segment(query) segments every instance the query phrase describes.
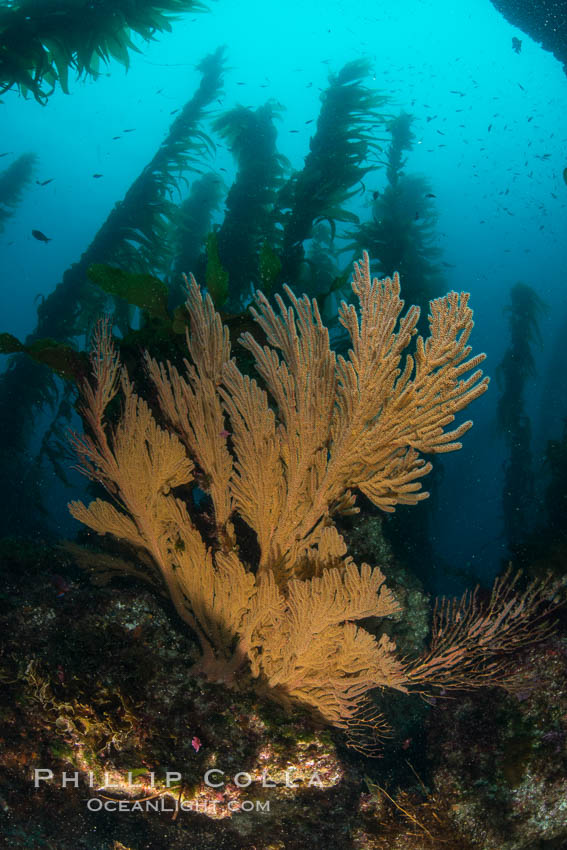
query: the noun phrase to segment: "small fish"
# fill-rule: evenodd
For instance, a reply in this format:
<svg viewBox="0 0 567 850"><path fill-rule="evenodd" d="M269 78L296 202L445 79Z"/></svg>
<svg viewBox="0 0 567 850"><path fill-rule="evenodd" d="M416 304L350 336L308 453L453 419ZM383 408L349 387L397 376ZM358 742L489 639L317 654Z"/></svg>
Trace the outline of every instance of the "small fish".
<svg viewBox="0 0 567 850"><path fill-rule="evenodd" d="M565 168L562 173L563 179L566 185L567 185L567 168Z"/></svg>
<svg viewBox="0 0 567 850"><path fill-rule="evenodd" d="M112 140L116 140L121 138L121 136L119 135L115 135L117 136L112 137Z"/></svg>
<svg viewBox="0 0 567 850"><path fill-rule="evenodd" d="M34 228L31 232L33 237L37 240L40 241L47 243L52 239L47 237L40 231L35 229Z"/></svg>
<svg viewBox="0 0 567 850"><path fill-rule="evenodd" d="M54 180L54 178L52 178L42 181L37 180L35 181L37 185L44 186L48 185L48 184Z"/></svg>
<svg viewBox="0 0 567 850"><path fill-rule="evenodd" d="M518 85L522 91L525 91L525 89L519 82Z"/></svg>
<svg viewBox="0 0 567 850"><path fill-rule="evenodd" d="M491 130L493 125L491 124L489 124L488 127L488 132L492 131Z"/></svg>
<svg viewBox="0 0 567 850"><path fill-rule="evenodd" d="M191 744L194 750L198 753L202 745L202 743L198 737L194 735L191 741Z"/></svg>
<svg viewBox="0 0 567 850"><path fill-rule="evenodd" d="M296 129L293 129L288 132L290 133L296 133L300 132Z"/></svg>
<svg viewBox="0 0 567 850"><path fill-rule="evenodd" d="M428 193L424 196L427 198L436 198L437 196L435 194L431 193Z"/></svg>
<svg viewBox="0 0 567 850"><path fill-rule="evenodd" d="M313 122L314 119L310 119L306 121L305 122L306 126L307 125Z"/></svg>
<svg viewBox="0 0 567 850"><path fill-rule="evenodd" d="M518 54L520 54L522 46L522 41L520 40L516 37L512 37L512 49Z"/></svg>
<svg viewBox="0 0 567 850"><path fill-rule="evenodd" d="M136 128L128 128L130 129L125 129L121 132L125 133L129 133L135 131Z"/></svg>
<svg viewBox="0 0 567 850"><path fill-rule="evenodd" d="M56 573L51 576L51 583L56 591L57 598L62 598L67 592L71 590L70 586L66 579L59 574Z"/></svg>
<svg viewBox="0 0 567 850"><path fill-rule="evenodd" d="M103 174L97 173L95 173L91 176L96 179L103 177Z"/></svg>
<svg viewBox="0 0 567 850"><path fill-rule="evenodd" d="M9 151L11 152L4 152L0 154L0 158L1 158L8 155L12 154L13 152Z"/></svg>
<svg viewBox="0 0 567 850"><path fill-rule="evenodd" d="M175 109L170 112L170 115L172 115L178 112L179 110L179 108Z"/></svg>

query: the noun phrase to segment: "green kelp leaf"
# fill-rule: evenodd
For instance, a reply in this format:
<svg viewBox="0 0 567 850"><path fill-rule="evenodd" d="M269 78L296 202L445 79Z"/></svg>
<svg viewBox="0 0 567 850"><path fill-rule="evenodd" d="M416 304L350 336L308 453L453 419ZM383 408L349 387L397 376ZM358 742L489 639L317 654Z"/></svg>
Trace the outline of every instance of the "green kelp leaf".
<svg viewBox="0 0 567 850"><path fill-rule="evenodd" d="M267 241L264 241L259 256L259 271L262 289L266 295L269 295L278 279L282 267L281 260Z"/></svg>
<svg viewBox="0 0 567 850"><path fill-rule="evenodd" d="M62 47L55 41L45 39L48 50L49 56L56 69L59 82L64 93L69 95L68 78L68 74L71 57L68 50Z"/></svg>
<svg viewBox="0 0 567 850"><path fill-rule="evenodd" d="M105 51L117 60L124 68L128 69L130 64L130 59L128 49L130 47L139 52L134 46L124 32L117 34L113 34L106 39Z"/></svg>
<svg viewBox="0 0 567 850"><path fill-rule="evenodd" d="M89 372L89 360L86 353L77 351L67 344L61 343L49 338L36 340L30 345L23 347L27 354L37 361L47 366L64 379L79 383Z"/></svg>
<svg viewBox="0 0 567 850"><path fill-rule="evenodd" d="M10 354L18 352L25 351L25 347L16 337L9 333L0 333L0 354Z"/></svg>
<svg viewBox="0 0 567 850"><path fill-rule="evenodd" d="M89 373L89 360L86 354L76 350L67 344L61 343L49 338L35 340L29 345L24 344L11 334L7 333L0 333L0 354L10 354L22 352L27 354L35 360L49 367L61 377L72 381L79 382Z"/></svg>
<svg viewBox="0 0 567 850"><path fill-rule="evenodd" d="M208 235L206 244L207 254L206 279L206 285L214 304L217 309L221 308L227 299L229 290L229 275L222 265L219 256L217 234L213 232Z"/></svg>
<svg viewBox="0 0 567 850"><path fill-rule="evenodd" d="M169 320L167 305L168 294L166 285L159 279L149 274L125 272L121 269L102 264L92 264L87 271L89 279L109 294L123 298L130 304L138 307L146 311L153 317Z"/></svg>

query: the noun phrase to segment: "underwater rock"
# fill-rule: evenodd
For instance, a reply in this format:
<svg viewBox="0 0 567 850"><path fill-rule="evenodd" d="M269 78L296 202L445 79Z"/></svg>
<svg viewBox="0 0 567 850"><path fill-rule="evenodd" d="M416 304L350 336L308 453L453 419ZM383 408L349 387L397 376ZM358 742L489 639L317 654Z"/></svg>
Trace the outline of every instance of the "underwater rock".
<svg viewBox="0 0 567 850"><path fill-rule="evenodd" d="M329 850L418 850L431 847L433 838L459 850L521 850L541 839L566 839L567 640L559 637L524 653L521 661L533 686L514 695L487 690L463 697L438 698L430 708L417 696L387 714L396 721L394 736L384 741L382 759L366 759L345 747L341 732L319 729L309 717L263 701L245 686L236 691L208 683L189 672L199 653L195 640L179 622L168 602L128 578L94 587L61 549L6 540L1 546L0 629L4 637L0 660L0 828L12 847L34 847L147 850L219 850ZM383 542L380 555L397 574L398 589L417 605L420 633L425 596L403 575ZM368 526L366 535L378 542L381 529Z"/></svg>
<svg viewBox="0 0 567 850"><path fill-rule="evenodd" d="M492 0L492 4L512 25L518 27L542 45L545 50L552 52L563 65L564 70L567 74L567 10L563 0L539 0L535 2L531 0Z"/></svg>
<svg viewBox="0 0 567 850"><path fill-rule="evenodd" d="M14 847L33 846L76 848L87 835L92 850L107 850L119 841L129 848L251 848L350 847L346 839L355 811L362 775L345 753L342 735L317 728L309 718L263 702L244 687L240 692L209 684L188 672L198 655L197 645L155 594L127 581L95 588L68 564L68 556L48 547L4 543L1 555L7 579L1 594L3 602L0 620L4 640L0 677L4 685L0 702L0 770L0 828Z"/></svg>
<svg viewBox="0 0 567 850"><path fill-rule="evenodd" d="M518 668L524 681L512 695L494 690L469 695L456 700L438 701L438 709L429 717L428 750L434 763L432 781L455 825L478 848L485 850L521 850L538 847L565 847L567 835L567 638L557 637L524 653Z"/></svg>

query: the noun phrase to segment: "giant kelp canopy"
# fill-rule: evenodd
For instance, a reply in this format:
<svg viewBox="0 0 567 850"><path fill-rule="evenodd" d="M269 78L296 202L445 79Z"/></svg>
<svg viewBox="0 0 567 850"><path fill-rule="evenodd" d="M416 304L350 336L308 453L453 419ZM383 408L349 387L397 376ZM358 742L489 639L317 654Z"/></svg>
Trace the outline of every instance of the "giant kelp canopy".
<svg viewBox="0 0 567 850"><path fill-rule="evenodd" d="M170 31L173 17L187 12L206 11L206 6L198 0L78 0L6 0L0 4L0 93L16 87L24 96L30 91L38 102L45 104L58 83L67 94L69 70L74 71L78 78L98 76L100 64L115 59L128 68L131 51L138 51L131 38L134 33L148 41L154 38L156 32Z"/></svg>

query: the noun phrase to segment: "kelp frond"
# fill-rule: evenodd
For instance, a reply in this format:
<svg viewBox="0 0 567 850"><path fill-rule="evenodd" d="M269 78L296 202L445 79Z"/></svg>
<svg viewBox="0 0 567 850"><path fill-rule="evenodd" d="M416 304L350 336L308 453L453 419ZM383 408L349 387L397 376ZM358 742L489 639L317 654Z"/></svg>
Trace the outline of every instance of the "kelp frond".
<svg viewBox="0 0 567 850"><path fill-rule="evenodd" d="M130 187L125 197L114 209L95 239L104 244L107 234L111 244L98 253L114 263L135 272L163 272L169 269L171 249L171 220L175 217L176 207L171 197L180 191L180 181L184 180L183 174L196 169L197 163L202 164L202 158L214 149L211 139L202 131L200 123L206 114L206 108L219 93L224 69L224 48L219 48L198 66L202 74L200 85L193 96L185 105L174 121L167 136L152 159Z"/></svg>
<svg viewBox="0 0 567 850"><path fill-rule="evenodd" d="M153 39L156 32L171 31L171 22L176 16L190 12L206 11L206 6L198 0L99 0L95 3L73 0L18 0L0 5L0 93L16 87L25 95L30 91L38 102L45 104L58 83L66 94L69 90L68 81L69 70L74 71L78 78L98 77L100 60L107 65L113 58L128 68L131 51L138 51L131 38L134 32L146 41Z"/></svg>
<svg viewBox="0 0 567 850"><path fill-rule="evenodd" d="M353 241L348 248L358 251L362 245L369 245L376 262L375 272L380 275L389 275L396 271L403 277L408 300L423 307L441 291L443 280L439 259L440 253L437 243L435 227L437 220L435 205L435 196L427 179L419 175L405 173L406 152L412 150L415 138L411 128L413 117L407 113L401 113L389 122L388 129L391 134L391 141L387 148L383 162L386 166L386 185L374 194L371 219L352 231ZM425 313L420 330L425 330Z"/></svg>
<svg viewBox="0 0 567 850"><path fill-rule="evenodd" d="M267 244L272 253L277 239L275 226L274 205L283 182L284 172L290 166L285 157L278 153L276 143L277 133L274 121L280 114L281 106L272 100L255 109L239 106L221 115L214 123L214 128L228 144L238 166L237 176L227 195L225 217L218 233L218 248L220 261L228 271L230 282L228 311L236 312L242 308L244 300L250 297L250 289L261 284L260 257L263 245Z"/></svg>
<svg viewBox="0 0 567 850"><path fill-rule="evenodd" d="M388 98L363 84L370 71L370 64L361 58L347 64L336 74L331 74L329 87L321 95L321 109L317 122L316 131L310 142L310 152L306 158L303 169L295 174L281 192L279 200L284 227L282 280L293 281L297 279L299 268L304 258L303 242L311 237L314 224L327 219L333 228L336 221L358 222L358 218L344 207L346 201L360 189L359 182L375 166L369 163L369 155L380 150L380 134L387 118L378 111Z"/></svg>

